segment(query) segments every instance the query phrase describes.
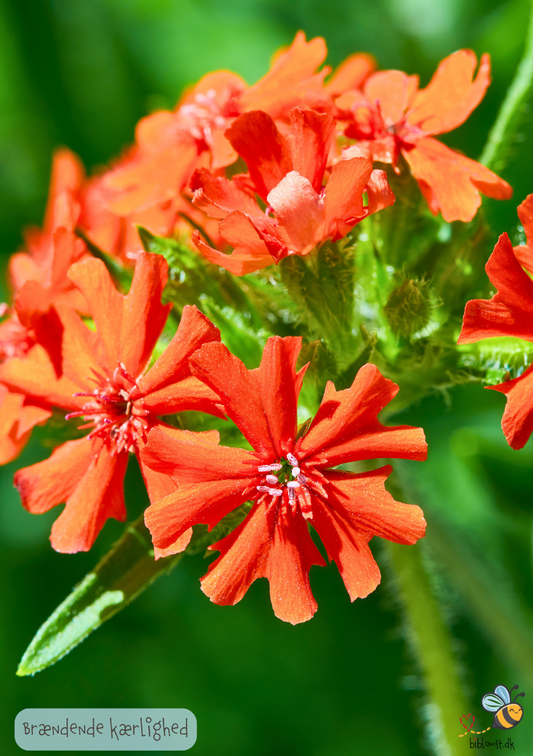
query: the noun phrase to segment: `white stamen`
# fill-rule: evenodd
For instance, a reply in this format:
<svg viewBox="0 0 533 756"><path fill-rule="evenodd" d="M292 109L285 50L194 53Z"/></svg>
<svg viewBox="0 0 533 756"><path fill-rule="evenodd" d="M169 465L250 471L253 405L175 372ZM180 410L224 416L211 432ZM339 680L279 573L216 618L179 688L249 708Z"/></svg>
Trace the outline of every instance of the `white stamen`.
<svg viewBox="0 0 533 756"><path fill-rule="evenodd" d="M303 474L299 474L297 477L297 481L298 480L300 484L305 485L307 481L307 479Z"/></svg>
<svg viewBox="0 0 533 756"><path fill-rule="evenodd" d="M300 487L300 483L297 481L291 481L286 484L289 489L293 489L298 488Z"/></svg>
<svg viewBox="0 0 533 756"><path fill-rule="evenodd" d="M287 455L287 459L291 465L296 466L298 465L298 461L297 459L292 453L288 453Z"/></svg>
<svg viewBox="0 0 533 756"><path fill-rule="evenodd" d="M262 465L258 466L258 471L261 472L265 472L281 470L282 468L282 464L278 463L272 463L274 464L266 465Z"/></svg>
<svg viewBox="0 0 533 756"><path fill-rule="evenodd" d="M297 478L300 474L300 468L295 466L295 467L292 468L292 473L293 477Z"/></svg>
<svg viewBox="0 0 533 756"><path fill-rule="evenodd" d="M266 476L266 482L272 485L276 486L278 483L278 478L274 475L269 474L269 475Z"/></svg>
<svg viewBox="0 0 533 756"><path fill-rule="evenodd" d="M269 492L270 489L269 486L265 486L261 485L262 486L257 486L257 490L261 492Z"/></svg>
<svg viewBox="0 0 533 756"><path fill-rule="evenodd" d="M296 493L293 487L288 489L289 500L291 500L291 501L295 499Z"/></svg>
<svg viewBox="0 0 533 756"><path fill-rule="evenodd" d="M271 495L275 497L281 496L283 494L283 490L282 489L270 488L268 491L270 495Z"/></svg>

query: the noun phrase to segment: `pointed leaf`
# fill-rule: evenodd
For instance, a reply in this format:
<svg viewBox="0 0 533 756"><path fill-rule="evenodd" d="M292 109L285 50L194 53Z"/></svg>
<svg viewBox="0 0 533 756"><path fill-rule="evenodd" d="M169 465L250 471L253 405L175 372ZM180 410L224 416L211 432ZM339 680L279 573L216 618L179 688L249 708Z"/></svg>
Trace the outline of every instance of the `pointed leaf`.
<svg viewBox="0 0 533 756"><path fill-rule="evenodd" d="M23 656L17 671L18 676L31 675L52 665L68 653L104 622L122 609L135 598L159 576L169 572L180 560L183 554L155 561L150 536L145 527L142 516L130 526L111 550L59 606L41 627Z"/></svg>

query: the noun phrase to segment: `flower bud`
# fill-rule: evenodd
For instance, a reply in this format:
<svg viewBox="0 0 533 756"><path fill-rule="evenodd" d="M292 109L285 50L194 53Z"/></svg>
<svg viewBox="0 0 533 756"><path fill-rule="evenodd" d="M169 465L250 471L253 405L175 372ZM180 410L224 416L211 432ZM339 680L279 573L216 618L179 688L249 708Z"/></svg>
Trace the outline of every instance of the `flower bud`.
<svg viewBox="0 0 533 756"><path fill-rule="evenodd" d="M385 314L393 332L399 336L408 337L419 331L428 324L432 307L429 290L426 281L406 278L399 283L390 295L384 309Z"/></svg>

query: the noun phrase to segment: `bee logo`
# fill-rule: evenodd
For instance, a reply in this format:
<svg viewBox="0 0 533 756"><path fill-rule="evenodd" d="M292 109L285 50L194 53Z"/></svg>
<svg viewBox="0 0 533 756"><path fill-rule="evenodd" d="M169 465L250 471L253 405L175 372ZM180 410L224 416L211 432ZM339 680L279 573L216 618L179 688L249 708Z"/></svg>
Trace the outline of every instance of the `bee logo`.
<svg viewBox="0 0 533 756"><path fill-rule="evenodd" d="M485 710L491 712L495 712L493 722L493 727L501 729L509 729L514 727L521 721L523 714L523 710L522 706L515 702L517 698L526 694L524 692L518 693L511 703L511 695L509 690L506 686L500 685L495 688L494 693L489 693L483 696L482 701L482 705ZM519 685L515 685L511 690L517 689Z"/></svg>

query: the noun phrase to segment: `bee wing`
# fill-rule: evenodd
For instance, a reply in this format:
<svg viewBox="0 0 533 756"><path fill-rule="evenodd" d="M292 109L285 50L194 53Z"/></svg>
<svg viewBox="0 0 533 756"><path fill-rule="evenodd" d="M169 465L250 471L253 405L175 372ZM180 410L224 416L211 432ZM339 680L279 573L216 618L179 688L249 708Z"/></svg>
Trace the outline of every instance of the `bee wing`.
<svg viewBox="0 0 533 756"><path fill-rule="evenodd" d="M500 696L491 693L483 696L482 700L482 704L483 708L487 711L495 712L505 705L505 703Z"/></svg>
<svg viewBox="0 0 533 756"><path fill-rule="evenodd" d="M500 685L495 688L494 693L502 699L505 704L510 703L510 693L506 686Z"/></svg>

